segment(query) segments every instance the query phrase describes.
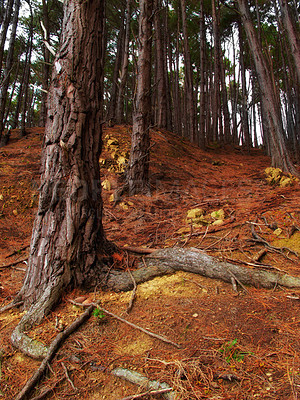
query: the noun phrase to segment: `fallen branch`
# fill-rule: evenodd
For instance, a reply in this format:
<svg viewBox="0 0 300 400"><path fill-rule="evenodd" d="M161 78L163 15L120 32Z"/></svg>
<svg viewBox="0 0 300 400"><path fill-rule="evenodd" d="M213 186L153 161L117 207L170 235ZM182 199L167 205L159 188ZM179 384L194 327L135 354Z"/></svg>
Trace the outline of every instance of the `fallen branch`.
<svg viewBox="0 0 300 400"><path fill-rule="evenodd" d="M24 301L20 301L15 303L13 302L12 302L5 306L0 309L0 313L4 312L5 311L9 310L13 308L17 308L18 307L24 303Z"/></svg>
<svg viewBox="0 0 300 400"><path fill-rule="evenodd" d="M272 245L269 243L259 235L257 233L254 228L254 226L251 222L251 229L252 235L254 239L251 240L255 240L253 241L264 244L266 248L270 249L270 250L281 254L286 257L287 257L283 252L284 250L289 252L296 256L297 257L299 257L299 254L295 251L287 247L276 247Z"/></svg>
<svg viewBox="0 0 300 400"><path fill-rule="evenodd" d="M101 311L106 314L134 328L143 332L150 336L160 340L166 343L171 344L176 347L179 348L181 347L176 343L160 335L154 333L137 325L130 322L120 317L113 313L112 313L105 309L101 307L96 303L90 303L95 307L96 307ZM86 305L80 303L76 303L75 301L69 299L68 301L73 304L78 306L85 307Z"/></svg>
<svg viewBox="0 0 300 400"><path fill-rule="evenodd" d="M79 317L68 327L64 331L59 333L51 344L46 355L40 365L38 369L27 382L23 389L19 393L14 400L21 400L25 399L36 386L39 381L48 369L48 365L51 361L54 356L64 340L72 333L80 327L91 315L96 305L93 304Z"/></svg>
<svg viewBox="0 0 300 400"><path fill-rule="evenodd" d="M157 390L153 391L149 391L135 395L129 396L122 399L120 400L135 400L140 399L144 397L149 397L151 394L151 396L162 395L172 391L172 388L166 389Z"/></svg>
<svg viewBox="0 0 300 400"><path fill-rule="evenodd" d="M134 278L137 284L147 281L156 277L174 273L181 270L187 272L198 274L209 278L218 279L231 283L232 273L243 285L252 285L256 287L274 288L277 285L283 286L291 288L300 287L300 277L296 277L286 274L280 274L272 271L250 268L218 260L217 258L212 257L196 248L170 248L158 250L145 258L145 263L147 264L147 268L143 266L132 272ZM120 291L132 290L133 286L132 281L127 272L117 271L112 271L107 280L107 287L113 290Z"/></svg>
<svg viewBox="0 0 300 400"><path fill-rule="evenodd" d="M49 393L53 391L56 387L57 386L67 378L64 377L59 380L53 385L49 388L45 389L41 394L30 399L33 400L41 400L45 398Z"/></svg>
<svg viewBox="0 0 300 400"><path fill-rule="evenodd" d="M120 250L132 252L138 254L150 254L157 250L157 249L144 248L129 246L118 246L118 247Z"/></svg>
<svg viewBox="0 0 300 400"><path fill-rule="evenodd" d="M21 251L26 250L29 246L30 248L30 244L29 244L25 246L24 246L21 248L13 252L5 257L5 258L9 258L15 255L20 253Z"/></svg>
<svg viewBox="0 0 300 400"><path fill-rule="evenodd" d="M27 258L17 261L14 262L6 265L0 266L0 269L4 269L15 266L15 265L26 262L29 259Z"/></svg>
<svg viewBox="0 0 300 400"><path fill-rule="evenodd" d="M164 398L168 400L175 400L175 393L170 386L166 383L161 383L155 380L150 380L146 377L138 372L123 368L117 368L112 371L112 374L118 377L123 378L130 382L143 387L149 390L160 390L167 389L170 391L163 393L161 393Z"/></svg>

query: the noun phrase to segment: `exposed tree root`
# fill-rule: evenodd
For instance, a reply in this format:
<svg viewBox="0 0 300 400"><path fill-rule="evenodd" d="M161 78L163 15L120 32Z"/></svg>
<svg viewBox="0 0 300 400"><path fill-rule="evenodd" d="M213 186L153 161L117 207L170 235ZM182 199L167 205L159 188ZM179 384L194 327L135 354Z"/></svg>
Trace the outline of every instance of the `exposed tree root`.
<svg viewBox="0 0 300 400"><path fill-rule="evenodd" d="M175 392L173 392L171 387L166 383L153 380L152 381L143 375L138 372L123 368L117 368L112 371L112 374L116 376L127 380L132 383L139 385L146 389L151 390L167 389L167 392L160 393L165 399L170 400L175 400Z"/></svg>
<svg viewBox="0 0 300 400"><path fill-rule="evenodd" d="M47 369L50 362L56 353L60 346L63 341L89 318L95 306L91 305L86 311L69 326L62 332L59 333L48 349L45 348L46 353L40 366L38 369L28 381L24 387L21 391L17 396L15 400L21 400L26 399L30 392L32 391ZM22 352L24 350L19 347Z"/></svg>
<svg viewBox="0 0 300 400"><path fill-rule="evenodd" d="M169 248L156 251L144 258L147 268L142 263L140 268L132 272L134 279L137 284L147 281L155 277L173 273L180 270L197 274L211 278L223 280L230 283L233 275L240 282L245 285L252 285L256 287L274 288L277 285L288 287L300 287L300 277L296 277L286 274L281 274L269 271L259 270L236 265L226 262L220 261L195 248L183 249L185 248ZM132 279L127 272L113 271L110 275L107 281L107 287L116 291L125 291L132 290L133 286Z"/></svg>
<svg viewBox="0 0 300 400"><path fill-rule="evenodd" d="M44 344L27 336L24 332L30 330L34 324L41 322L45 315L47 315L54 306L60 299L63 287L63 280L60 276L55 281L47 287L43 294L36 303L31 306L26 314L22 318L12 334L11 337L12 344L19 349L25 354L36 359L43 359L47 354L48 349Z"/></svg>

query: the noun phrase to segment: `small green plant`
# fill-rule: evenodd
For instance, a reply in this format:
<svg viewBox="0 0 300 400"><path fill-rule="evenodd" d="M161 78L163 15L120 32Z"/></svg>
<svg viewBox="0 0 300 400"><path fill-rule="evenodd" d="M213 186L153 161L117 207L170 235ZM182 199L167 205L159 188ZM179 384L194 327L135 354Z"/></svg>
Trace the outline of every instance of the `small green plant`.
<svg viewBox="0 0 300 400"><path fill-rule="evenodd" d="M238 349L233 347L237 344L237 338L234 339L224 344L219 350L222 354L224 354L226 362L229 364L234 360L240 362L242 362L245 356L254 354L251 352L247 352L241 351Z"/></svg>
<svg viewBox="0 0 300 400"><path fill-rule="evenodd" d="M104 312L100 309L99 308L95 308L93 312L93 316L99 319L103 319L105 316Z"/></svg>

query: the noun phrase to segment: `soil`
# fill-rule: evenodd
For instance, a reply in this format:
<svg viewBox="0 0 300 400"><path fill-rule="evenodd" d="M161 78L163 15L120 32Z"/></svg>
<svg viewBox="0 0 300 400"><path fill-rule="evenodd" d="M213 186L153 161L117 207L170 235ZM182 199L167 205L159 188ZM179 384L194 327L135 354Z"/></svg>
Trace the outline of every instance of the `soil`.
<svg viewBox="0 0 300 400"><path fill-rule="evenodd" d="M126 312L132 293L120 293L76 290L66 293L60 305L29 335L49 345L61 329L74 321L83 311L83 307L73 305L69 301L83 296L86 302L99 300L102 307L135 324L161 335L178 344L179 348L154 338L109 316L94 315L65 341L52 362L48 372L32 393L32 399L47 390L46 399L118 400L144 392L148 389L112 375L114 369L120 367L141 373L149 379L167 383L172 388L175 399L300 399L300 288L293 290L277 286L272 290L234 285L192 274L180 272L172 275L157 278L138 286L132 311ZM183 247L197 247L216 257L243 265L249 268L261 268L285 272L295 276L300 276L300 233L299 182L283 188L266 182L264 171L271 163L261 150L252 150L248 154L240 148L210 146L205 152L167 131L153 131L151 149L151 196L124 196L115 203L111 197L122 184L122 172L130 146L130 126L116 126L104 130L105 148L101 156L104 206L104 225L107 237L121 248L114 256L116 268L134 269L143 256L126 250L126 246L142 248ZM30 129L26 138L20 138L15 130L9 145L0 150L0 306L8 304L19 291L24 276L34 216L37 211L39 179L39 163L43 129ZM23 313L22 309L13 309L0 314L0 398L13 400L41 363L25 356L11 346L10 335ZM205 221L203 225L187 219L188 210L202 208ZM224 217L217 224L210 213L223 209ZM263 239L280 250L268 247L253 238L253 231ZM147 395L149 399L163 399L162 395Z"/></svg>

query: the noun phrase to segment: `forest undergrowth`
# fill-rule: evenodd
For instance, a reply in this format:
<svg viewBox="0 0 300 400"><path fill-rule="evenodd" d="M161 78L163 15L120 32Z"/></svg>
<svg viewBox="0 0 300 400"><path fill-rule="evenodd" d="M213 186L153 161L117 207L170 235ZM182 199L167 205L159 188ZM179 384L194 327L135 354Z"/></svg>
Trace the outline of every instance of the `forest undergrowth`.
<svg viewBox="0 0 300 400"><path fill-rule="evenodd" d="M212 399L282 399L295 400L300 397L300 321L299 316L300 290L286 288L276 285L270 290L242 285L233 278L231 284L183 272L178 272L138 285L133 299L132 292L121 293L77 290L65 294L64 299L46 319L29 334L48 345L84 311L84 306L98 301L101 307L134 324L164 337L178 346L153 337L111 316L96 310L90 319L66 340L52 361L49 372L36 387L31 398L68 399L103 399L120 400L125 398ZM133 271L151 249L170 247L197 248L219 259L247 267L286 273L299 277L300 231L299 182L278 184L289 178L276 175L270 185L264 170L270 166L270 159L260 150L251 150L250 155L241 148L209 146L205 152L167 131L151 131L150 196L118 196L130 148L130 126L116 126L103 130L104 149L100 159L104 202L104 226L107 237L120 248L114 255L114 269ZM11 143L0 150L0 306L8 304L20 289L24 275L34 217L38 204L39 162L43 129L31 129L27 137L19 139L17 131L13 133ZM13 309L0 314L0 398L14 399L40 364L15 350L10 343L10 335L22 315L22 310ZM152 389L144 378L143 384L128 383L128 373L137 379L137 373L150 380L166 384ZM118 377L117 368L125 370L126 379ZM158 392L143 396L149 390Z"/></svg>

